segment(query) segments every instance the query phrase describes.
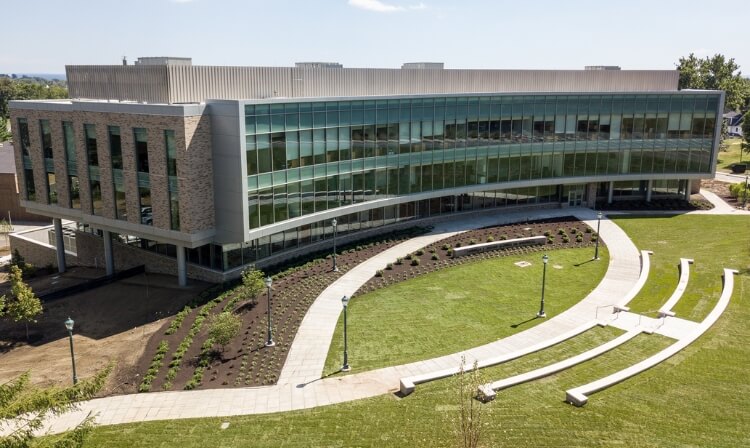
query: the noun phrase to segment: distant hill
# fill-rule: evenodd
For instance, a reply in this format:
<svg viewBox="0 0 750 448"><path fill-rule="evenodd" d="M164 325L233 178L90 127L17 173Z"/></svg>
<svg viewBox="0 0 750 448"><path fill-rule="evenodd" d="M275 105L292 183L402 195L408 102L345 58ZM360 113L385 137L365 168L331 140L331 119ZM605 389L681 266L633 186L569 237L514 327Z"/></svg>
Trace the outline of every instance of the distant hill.
<svg viewBox="0 0 750 448"><path fill-rule="evenodd" d="M14 74L16 78L30 77L33 78L33 77L46 79L49 80L66 80L66 75L63 73L16 73L12 74L7 74L7 76L13 77Z"/></svg>

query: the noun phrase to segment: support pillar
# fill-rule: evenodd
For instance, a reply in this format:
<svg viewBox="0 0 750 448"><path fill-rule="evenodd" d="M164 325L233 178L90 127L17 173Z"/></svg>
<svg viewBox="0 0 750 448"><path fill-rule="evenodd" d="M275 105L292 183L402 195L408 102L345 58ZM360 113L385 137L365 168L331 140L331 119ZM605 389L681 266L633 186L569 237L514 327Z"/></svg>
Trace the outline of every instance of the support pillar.
<svg viewBox="0 0 750 448"><path fill-rule="evenodd" d="M106 271L106 275L109 276L114 275L115 272L112 242L112 237L110 232L105 230L103 232L104 250L104 254Z"/></svg>
<svg viewBox="0 0 750 448"><path fill-rule="evenodd" d="M652 196L653 184L653 180L648 180L646 194L646 202L651 202Z"/></svg>
<svg viewBox="0 0 750 448"><path fill-rule="evenodd" d="M610 181L609 183L608 194L607 204L612 204L613 200L614 185L614 181Z"/></svg>
<svg viewBox="0 0 750 448"><path fill-rule="evenodd" d="M187 273L185 247L177 245L176 248L177 270L178 281L178 285L183 287L187 285Z"/></svg>
<svg viewBox="0 0 750 448"><path fill-rule="evenodd" d="M687 202L688 201L690 200L691 192L691 181L690 179L686 179L685 184L685 189L684 198Z"/></svg>
<svg viewBox="0 0 750 448"><path fill-rule="evenodd" d="M55 235L56 251L58 270L59 273L64 273L66 270L65 253L62 223L61 219L53 219Z"/></svg>

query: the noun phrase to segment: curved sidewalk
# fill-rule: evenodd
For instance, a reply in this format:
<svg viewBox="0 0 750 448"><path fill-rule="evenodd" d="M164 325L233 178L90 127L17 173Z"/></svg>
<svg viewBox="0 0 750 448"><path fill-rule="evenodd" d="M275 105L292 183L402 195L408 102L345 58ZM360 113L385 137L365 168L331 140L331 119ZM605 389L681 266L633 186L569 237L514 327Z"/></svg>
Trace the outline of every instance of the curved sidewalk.
<svg viewBox="0 0 750 448"><path fill-rule="evenodd" d="M397 390L400 378L456 366L465 354L467 361L487 359L527 347L569 331L582 323L595 319L598 308L612 304L637 282L640 270L639 253L624 231L608 219L602 220L600 233L609 250L610 260L604 279L586 298L566 311L530 329L492 343L447 356L345 376L320 379L333 332L341 310L340 297L354 292L386 263L417 248L459 232L490 225L573 215L591 225L596 225L596 213L589 209L570 208L564 209L510 212L502 211L489 215L465 215L453 220L436 224L432 232L394 247L349 271L321 294L309 311L300 330L307 332L304 337L298 333L278 384L266 387L163 392L107 397L81 403L80 410L56 417L49 422L47 429L57 432L72 428L90 413L97 414L96 421L104 425L153 420L242 415L278 412L315 407L391 393ZM306 345L310 339L316 347L308 349ZM300 367L309 361L311 368Z"/></svg>

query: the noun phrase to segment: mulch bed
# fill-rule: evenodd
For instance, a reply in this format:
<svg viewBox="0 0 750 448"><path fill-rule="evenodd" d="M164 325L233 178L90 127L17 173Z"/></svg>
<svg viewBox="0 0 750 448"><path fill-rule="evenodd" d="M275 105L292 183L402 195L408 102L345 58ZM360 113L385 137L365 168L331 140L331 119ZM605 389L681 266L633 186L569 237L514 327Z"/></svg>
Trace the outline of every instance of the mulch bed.
<svg viewBox="0 0 750 448"><path fill-rule="evenodd" d="M620 211L682 211L709 210L714 208L712 203L701 197L698 197L689 201L682 199L673 198L653 199L650 203L643 200L629 200L613 201L610 205L605 201L597 202L596 208L599 210L611 211L615 210Z"/></svg>
<svg viewBox="0 0 750 448"><path fill-rule="evenodd" d="M738 201L737 198L732 197L729 190L729 183L720 181L718 180L713 179L709 180L702 180L701 186L717 195L728 204L733 207L738 208L742 208L742 201Z"/></svg>
<svg viewBox="0 0 750 448"><path fill-rule="evenodd" d="M413 253L399 261L395 260L387 265L359 289L356 294L364 294L392 284L445 268L486 259L518 254L549 251L553 250L591 246L595 244L595 232L584 223L572 217L562 217L552 219L483 228L466 232L441 240ZM542 235L549 234L547 244L499 249L453 258L450 254L452 248L469 246L486 242ZM604 247L604 242L599 243Z"/></svg>
<svg viewBox="0 0 750 448"><path fill-rule="evenodd" d="M138 371L143 375L148 371L160 344L166 341L169 347L156 369L148 391L168 390L243 387L270 385L276 383L300 324L311 305L321 292L342 275L361 262L413 236L405 235L393 236L385 240L344 249L338 257L339 272L331 272L331 258L317 260L275 276L273 285L272 314L274 347L265 347L267 332L267 301L265 291L254 300L243 296L242 287L237 287L212 299L204 295L207 304L193 309L185 317L177 331L170 335L165 335L169 322L149 340L144 357L139 361ZM361 294L400 281L450 266L503 255L592 245L593 232L582 222L569 217L473 230L442 240L414 253L400 264L394 264L366 283L356 294ZM209 347L203 347L207 335L209 318L224 309L236 309L242 320L242 333L220 353ZM475 244L488 241L540 235L549 234L548 243L540 246L497 250L453 259L449 254L450 248ZM182 358L173 362L173 356L179 345L189 336L196 319L201 322ZM136 379L134 389L142 382ZM200 368L201 358L206 368ZM170 363L174 372L169 375Z"/></svg>

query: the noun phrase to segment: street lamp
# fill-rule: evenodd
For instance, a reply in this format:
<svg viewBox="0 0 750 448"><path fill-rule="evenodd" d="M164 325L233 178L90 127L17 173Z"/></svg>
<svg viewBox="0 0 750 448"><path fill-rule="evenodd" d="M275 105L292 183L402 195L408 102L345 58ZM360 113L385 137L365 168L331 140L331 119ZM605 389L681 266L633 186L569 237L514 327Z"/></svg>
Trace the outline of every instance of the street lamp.
<svg viewBox="0 0 750 448"><path fill-rule="evenodd" d="M344 317L344 344L343 365L341 369L342 372L347 372L351 370L348 361L347 331L347 313L348 303L350 299L348 296L343 296L341 300L342 301Z"/></svg>
<svg viewBox="0 0 750 448"><path fill-rule="evenodd" d="M337 221L334 217L332 220L333 234L333 255L332 253L333 266L332 271L334 272L338 272L337 262L336 257L336 247L337 225Z"/></svg>
<svg viewBox="0 0 750 448"><path fill-rule="evenodd" d="M76 385L78 380L76 372L76 367L75 362L73 340L73 335L74 321L69 317L64 323L66 328L69 333L69 338L71 357L72 362L73 380L73 384Z"/></svg>
<svg viewBox="0 0 750 448"><path fill-rule="evenodd" d="M266 347L271 347L275 346L275 342L273 341L272 334L271 308L271 295L272 279L269 275L265 280L265 284L267 288L267 309L268 307L267 316L267 340L265 344Z"/></svg>
<svg viewBox="0 0 750 448"><path fill-rule="evenodd" d="M598 218L597 225L596 239L595 252L594 259L599 261L599 245L600 233L599 235L600 229L601 220L603 216L603 215L601 211L600 210L597 214L597 220Z"/></svg>
<svg viewBox="0 0 750 448"><path fill-rule="evenodd" d="M745 209L746 208L748 192L748 175L746 175L744 192L743 203L743 209Z"/></svg>
<svg viewBox="0 0 750 448"><path fill-rule="evenodd" d="M540 310L537 314L537 317L541 318L545 318L546 316L544 309L544 299L545 291L546 275L546 271L547 265L549 258L545 253L542 258L543 264L543 277L541 295L541 303Z"/></svg>

